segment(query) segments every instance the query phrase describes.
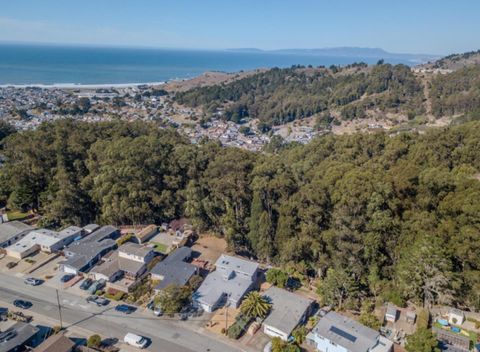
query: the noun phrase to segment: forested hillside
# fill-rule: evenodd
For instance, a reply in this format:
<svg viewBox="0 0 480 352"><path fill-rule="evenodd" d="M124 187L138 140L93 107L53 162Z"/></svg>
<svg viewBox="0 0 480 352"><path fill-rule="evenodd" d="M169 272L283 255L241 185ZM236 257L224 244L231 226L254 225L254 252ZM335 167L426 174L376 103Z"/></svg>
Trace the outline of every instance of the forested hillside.
<svg viewBox="0 0 480 352"><path fill-rule="evenodd" d="M176 99L179 103L194 106L204 105L207 110L212 110L227 102L226 118L237 122L244 117L258 118L267 125L276 125L311 116L317 113L335 109L340 111L343 118L348 119L365 117L366 109L379 109L386 112L399 112L416 115L423 112L422 101L423 95L421 86L407 66L383 64L368 67L364 64L356 64L346 67L316 68L294 67L286 69L274 69L232 82L228 84L197 88L176 94Z"/></svg>
<svg viewBox="0 0 480 352"><path fill-rule="evenodd" d="M286 69L273 69L225 84L196 88L176 94L175 98L178 103L196 107L201 105L208 114L225 108L224 118L237 122L244 118L259 118L263 131L274 125L280 125L298 119L306 118L319 113L326 115L335 115L340 120L362 119L372 114L385 117L391 113L410 119L427 114L425 101L429 100L434 117L453 116L475 112L479 107L479 95L480 65L469 65L459 70L445 75L433 74L430 80L425 80L406 66L380 63L369 67L364 64L356 64L344 67L318 68L293 67Z"/></svg>
<svg viewBox="0 0 480 352"><path fill-rule="evenodd" d="M172 131L159 130L149 123L84 123L65 120L50 124L46 124L34 131L20 132L9 136L2 142L6 159L1 171L1 188L3 197L12 208L32 208L44 215L43 225L55 226L71 224L81 225L93 221L103 224L157 223L184 215L190 217L197 228L211 230L226 238L231 249L289 268L301 277L319 277L321 289L334 293L331 298L355 307L366 296L381 296L398 303L409 298L427 304L446 302L480 308L480 161L480 123L475 122L444 129L432 130L423 135L411 133L391 137L382 133L319 137L309 145L285 145L273 154L253 153L233 148L223 148L214 143L192 145Z"/></svg>

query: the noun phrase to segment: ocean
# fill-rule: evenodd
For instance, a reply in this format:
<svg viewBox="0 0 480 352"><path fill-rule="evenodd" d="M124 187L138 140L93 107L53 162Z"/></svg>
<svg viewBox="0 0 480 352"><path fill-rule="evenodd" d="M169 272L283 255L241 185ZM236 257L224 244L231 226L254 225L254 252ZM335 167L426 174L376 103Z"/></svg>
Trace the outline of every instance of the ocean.
<svg viewBox="0 0 480 352"><path fill-rule="evenodd" d="M69 85L74 84L85 85L151 83L165 82L169 80L191 78L208 71L216 71L233 72L243 70L251 70L256 68L289 67L293 65L310 65L317 66L344 65L357 62L375 63L379 58L344 57L334 57L303 54L294 54L259 52L188 50L88 47L33 45L0 44L0 85ZM399 60L386 60L395 63L411 64L411 62Z"/></svg>

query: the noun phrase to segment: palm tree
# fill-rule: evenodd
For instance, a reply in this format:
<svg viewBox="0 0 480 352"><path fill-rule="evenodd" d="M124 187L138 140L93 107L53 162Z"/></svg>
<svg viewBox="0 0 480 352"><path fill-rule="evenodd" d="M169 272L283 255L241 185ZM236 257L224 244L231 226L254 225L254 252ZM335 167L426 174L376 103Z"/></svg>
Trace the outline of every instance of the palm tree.
<svg viewBox="0 0 480 352"><path fill-rule="evenodd" d="M255 318L257 317L264 318L268 313L271 307L271 305L265 297L260 295L258 292L254 291L248 294L242 303L240 308L241 312L247 316Z"/></svg>

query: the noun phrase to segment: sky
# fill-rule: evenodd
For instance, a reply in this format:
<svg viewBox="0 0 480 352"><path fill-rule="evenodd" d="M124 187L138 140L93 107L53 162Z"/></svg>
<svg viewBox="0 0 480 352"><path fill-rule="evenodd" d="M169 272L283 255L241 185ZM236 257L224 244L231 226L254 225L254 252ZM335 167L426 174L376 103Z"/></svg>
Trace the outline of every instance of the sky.
<svg viewBox="0 0 480 352"><path fill-rule="evenodd" d="M447 54L480 49L480 0L280 0L61 0L0 0L0 42L50 43L204 49L249 48L271 49L339 47L346 46L382 48L390 52L405 53Z"/></svg>

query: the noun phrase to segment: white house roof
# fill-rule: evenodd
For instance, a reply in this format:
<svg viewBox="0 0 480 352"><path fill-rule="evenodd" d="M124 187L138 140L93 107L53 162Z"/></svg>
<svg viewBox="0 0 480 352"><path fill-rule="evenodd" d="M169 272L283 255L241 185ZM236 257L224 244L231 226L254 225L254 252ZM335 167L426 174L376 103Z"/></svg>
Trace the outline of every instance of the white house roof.
<svg viewBox="0 0 480 352"><path fill-rule="evenodd" d="M238 302L248 290L252 284L252 280L258 268L258 263L252 262L235 257L223 255L216 261L216 270L208 275L194 295L194 299L202 303L210 305L216 304L223 295L227 296L229 300Z"/></svg>
<svg viewBox="0 0 480 352"><path fill-rule="evenodd" d="M217 261L215 265L216 265L217 270L233 271L245 274L251 276L257 271L259 265L255 262L250 261L236 257L231 256L222 254Z"/></svg>
<svg viewBox="0 0 480 352"><path fill-rule="evenodd" d="M322 318L319 321L312 331L312 333L327 339L352 352L366 352L368 351L378 344L380 333L359 323L352 319L334 312L329 312Z"/></svg>

